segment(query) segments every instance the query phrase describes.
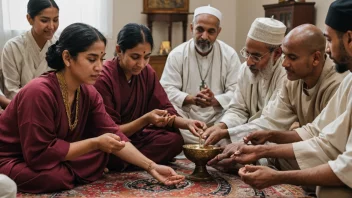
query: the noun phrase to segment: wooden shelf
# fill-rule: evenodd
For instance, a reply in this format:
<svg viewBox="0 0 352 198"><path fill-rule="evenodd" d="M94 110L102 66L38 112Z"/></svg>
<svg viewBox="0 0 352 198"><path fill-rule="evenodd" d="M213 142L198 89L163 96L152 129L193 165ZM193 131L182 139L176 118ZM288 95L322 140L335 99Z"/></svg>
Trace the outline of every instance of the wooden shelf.
<svg viewBox="0 0 352 198"><path fill-rule="evenodd" d="M288 1L290 2L286 2L275 4L263 5L265 12L265 17L270 17L274 16L275 19L279 20L284 23L287 27L287 32L288 32L299 25L308 23L311 24L315 24L315 7L314 9L315 2L302 2Z"/></svg>
<svg viewBox="0 0 352 198"><path fill-rule="evenodd" d="M150 56L149 64L151 65L156 72L157 75L159 79L160 79L164 69L165 64L167 59L167 55L154 55Z"/></svg>

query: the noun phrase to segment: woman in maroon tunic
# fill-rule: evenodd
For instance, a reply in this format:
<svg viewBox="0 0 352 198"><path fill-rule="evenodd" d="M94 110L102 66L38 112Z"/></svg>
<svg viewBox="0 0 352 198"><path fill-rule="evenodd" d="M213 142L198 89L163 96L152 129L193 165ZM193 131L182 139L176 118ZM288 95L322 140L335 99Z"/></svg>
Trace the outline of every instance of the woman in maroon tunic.
<svg viewBox="0 0 352 198"><path fill-rule="evenodd" d="M168 98L157 77L155 72L148 63L153 47L153 39L150 30L143 25L131 23L124 26L118 35L116 50L117 55L114 59L105 62L102 74L94 86L99 91L103 98L106 109L116 124L120 125L121 130L131 141L131 143L145 155L157 163L166 163L182 151L183 139L177 128L188 129L196 135L206 125L202 122L176 117L177 113ZM172 117L165 116L170 114Z"/></svg>
<svg viewBox="0 0 352 198"><path fill-rule="evenodd" d="M156 164L142 154L132 145L106 112L101 96L92 85L96 81L102 70L102 61L105 54L106 39L97 29L85 24L77 23L69 26L63 31L58 41L49 48L46 58L50 67L57 71L47 73L33 80L23 88L15 97L3 113L0 120L0 172L7 175L17 183L19 191L34 193L39 193L55 191L73 188L77 184L87 183L97 180L102 174L111 153L128 162L145 169L154 177L165 184L170 185L182 181L184 177L176 174L174 170L168 167Z"/></svg>

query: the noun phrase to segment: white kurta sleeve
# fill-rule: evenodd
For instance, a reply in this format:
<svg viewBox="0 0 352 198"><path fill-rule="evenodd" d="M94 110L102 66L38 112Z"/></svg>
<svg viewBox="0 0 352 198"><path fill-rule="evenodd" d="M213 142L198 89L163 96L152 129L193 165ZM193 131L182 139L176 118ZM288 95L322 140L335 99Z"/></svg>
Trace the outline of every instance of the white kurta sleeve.
<svg viewBox="0 0 352 198"><path fill-rule="evenodd" d="M249 109L248 109L246 104L245 97L246 89L248 88L243 81L243 75L238 75L238 80L234 93L234 97L231 101L229 107L225 113L223 117L220 122L222 122L226 124L228 128L231 128L245 123L248 121L249 113ZM242 71L240 71L240 74L242 74Z"/></svg>
<svg viewBox="0 0 352 198"><path fill-rule="evenodd" d="M345 165L351 171L352 165L351 161L347 162L346 161L346 165L343 164L345 160L351 159L351 139L350 135L351 129L351 119L352 109L350 104L345 111L341 114L332 122L325 127L319 135L319 137L315 137L308 140L295 143L293 143L293 148L294 152L297 162L301 169L311 168L319 165L324 164L331 160L335 160L337 162L330 162L330 165L338 166L337 172L346 169ZM345 171L343 174L347 174Z"/></svg>
<svg viewBox="0 0 352 198"><path fill-rule="evenodd" d="M21 63L22 59L22 53L18 47L18 46L11 42L7 42L3 50L1 60L1 65L3 74L4 82L4 94L5 94L7 98L12 99L19 92L20 88L20 80L21 82L20 75L21 75L18 67Z"/></svg>
<svg viewBox="0 0 352 198"><path fill-rule="evenodd" d="M297 116L293 109L289 99L287 87L284 84L276 97L274 95L274 100L269 102L263 109L261 117L250 122L246 124L240 125L233 128L229 128L228 131L230 135L232 143L233 142L239 141L249 133L254 131L261 130L288 130L291 125L297 120Z"/></svg>
<svg viewBox="0 0 352 198"><path fill-rule="evenodd" d="M182 87L182 69L183 59L182 54L179 54L179 52L175 52L177 53L172 53L168 56L160 82L163 87L165 90L171 103L179 107L180 108L182 108L183 103L188 94L189 93L183 92L181 91Z"/></svg>
<svg viewBox="0 0 352 198"><path fill-rule="evenodd" d="M226 63L227 71L226 78L224 79L225 81L225 93L221 94L215 96L216 99L220 104L223 109L228 109L231 101L234 96L234 91L235 91L238 78L238 72L240 68L241 64L237 54L238 53L234 53L231 57L228 63Z"/></svg>
<svg viewBox="0 0 352 198"><path fill-rule="evenodd" d="M327 162L330 166L332 170L340 180L351 188L352 188L352 137L351 133L352 131L350 131L350 133L346 146L346 151L340 155L338 155L337 159L332 161Z"/></svg>

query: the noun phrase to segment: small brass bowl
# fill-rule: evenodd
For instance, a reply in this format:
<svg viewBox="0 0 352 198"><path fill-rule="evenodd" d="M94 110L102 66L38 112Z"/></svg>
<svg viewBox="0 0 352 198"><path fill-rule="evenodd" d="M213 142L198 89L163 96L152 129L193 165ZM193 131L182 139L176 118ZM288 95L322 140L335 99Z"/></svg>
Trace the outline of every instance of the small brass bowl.
<svg viewBox="0 0 352 198"><path fill-rule="evenodd" d="M202 147L201 148L199 144L186 144L188 145L183 145L183 150L186 157L191 161L195 163L195 168L192 174L187 176L187 179L195 181L208 181L213 179L209 173L207 172L206 165L208 161L212 159L220 153L221 153L222 149L219 147L210 145Z"/></svg>

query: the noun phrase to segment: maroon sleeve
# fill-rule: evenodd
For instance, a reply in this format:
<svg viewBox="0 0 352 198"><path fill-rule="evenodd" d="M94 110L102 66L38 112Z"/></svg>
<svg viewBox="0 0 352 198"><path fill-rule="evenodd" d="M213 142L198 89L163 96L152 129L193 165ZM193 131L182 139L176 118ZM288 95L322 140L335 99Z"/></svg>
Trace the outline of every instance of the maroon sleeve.
<svg viewBox="0 0 352 198"><path fill-rule="evenodd" d="M159 81L156 75L156 73L149 64L148 67L147 65L149 72L149 78L147 79L150 79L148 83L149 85L149 87L153 87L151 99L149 103L149 107L148 112L153 110L156 109L161 109L166 110L172 115L176 115L178 116L177 112L169 100L167 95L165 91Z"/></svg>
<svg viewBox="0 0 352 198"><path fill-rule="evenodd" d="M100 94L103 100L105 107L106 111L111 117L116 124L121 124L121 116L119 112L115 110L116 108L115 109L116 104L114 100L113 93L114 90L112 86L111 79L106 76L106 75L110 75L105 71L104 70L102 76L98 79L94 85L97 90Z"/></svg>
<svg viewBox="0 0 352 198"><path fill-rule="evenodd" d="M98 136L99 136L105 133L114 133L119 136L120 136L121 140L125 141L129 141L129 139L121 132L120 128L112 119L106 111L104 105L103 100L101 96L97 90L93 87L91 86L89 89L91 101L91 105L87 123L89 126L90 130L94 131L94 133Z"/></svg>
<svg viewBox="0 0 352 198"><path fill-rule="evenodd" d="M17 109L19 133L24 159L26 163L31 169L36 170L50 169L54 167L62 161L63 161L68 152L70 143L57 138L55 126L55 113L56 115L58 105L53 93L48 86L40 83L31 83L24 88L17 94L16 98L18 109Z"/></svg>

